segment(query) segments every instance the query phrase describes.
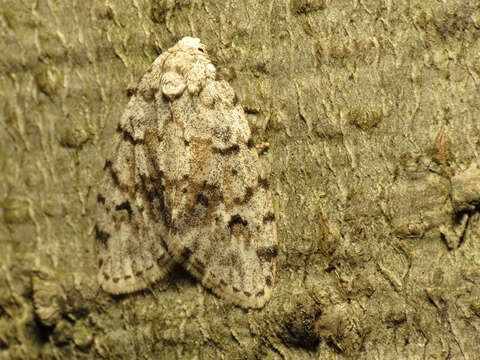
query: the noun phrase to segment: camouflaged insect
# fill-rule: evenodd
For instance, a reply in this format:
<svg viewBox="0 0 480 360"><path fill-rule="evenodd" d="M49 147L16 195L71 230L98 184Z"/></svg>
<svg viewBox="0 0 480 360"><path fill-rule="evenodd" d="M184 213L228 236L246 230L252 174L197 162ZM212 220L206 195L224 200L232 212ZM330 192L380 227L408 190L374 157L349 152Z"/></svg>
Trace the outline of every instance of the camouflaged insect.
<svg viewBox="0 0 480 360"><path fill-rule="evenodd" d="M227 82L216 80L216 69L211 63L199 39L186 37L156 59L137 87L118 125L113 142L112 155L104 166L104 177L98 197L98 221L96 227L99 283L105 291L115 294L134 292L146 288L165 275L174 263L180 264L206 287L222 298L246 308L261 308L271 296L275 277L275 259L278 253L275 221L268 181L264 177L243 109L237 102L233 89Z"/></svg>

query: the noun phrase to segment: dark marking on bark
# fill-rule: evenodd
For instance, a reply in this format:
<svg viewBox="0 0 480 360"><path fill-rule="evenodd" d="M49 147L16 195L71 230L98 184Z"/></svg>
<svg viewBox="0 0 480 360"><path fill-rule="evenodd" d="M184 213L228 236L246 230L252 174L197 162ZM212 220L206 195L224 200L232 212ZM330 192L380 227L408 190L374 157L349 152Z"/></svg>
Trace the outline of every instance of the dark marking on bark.
<svg viewBox="0 0 480 360"><path fill-rule="evenodd" d="M240 292L240 289L236 288L237 287L232 287L233 292L237 293Z"/></svg>
<svg viewBox="0 0 480 360"><path fill-rule="evenodd" d="M120 279L117 277L115 277L112 279L114 283L118 283Z"/></svg>
<svg viewBox="0 0 480 360"><path fill-rule="evenodd" d="M239 214L236 214L232 216L228 224L228 225L231 229L235 224L246 226L248 225L248 222L242 218Z"/></svg>
<svg viewBox="0 0 480 360"><path fill-rule="evenodd" d="M253 295L251 293L247 291L243 291L244 295L248 297L251 297Z"/></svg>
<svg viewBox="0 0 480 360"><path fill-rule="evenodd" d="M232 175L236 176L238 173L238 171L236 169L232 169L231 171Z"/></svg>
<svg viewBox="0 0 480 360"><path fill-rule="evenodd" d="M252 138L249 138L247 142L247 147L251 149L252 148L255 146L254 142Z"/></svg>
<svg viewBox="0 0 480 360"><path fill-rule="evenodd" d="M278 249L277 245L272 245L274 246L266 247L261 247L256 250L256 253L259 259L264 260L268 262L271 262L278 254Z"/></svg>
<svg viewBox="0 0 480 360"><path fill-rule="evenodd" d="M100 194L98 194L97 197L97 202L103 204L103 205L105 204L105 200L107 200Z"/></svg>
<svg viewBox="0 0 480 360"><path fill-rule="evenodd" d="M269 276L267 276L265 280L265 282L266 286L271 287L272 287L272 278Z"/></svg>
<svg viewBox="0 0 480 360"><path fill-rule="evenodd" d="M103 275L106 281L107 279L107 282L110 278L110 276L104 272Z"/></svg>
<svg viewBox="0 0 480 360"><path fill-rule="evenodd" d="M143 271L139 270L141 271L137 271L135 274L136 277L140 277L143 276Z"/></svg>
<svg viewBox="0 0 480 360"><path fill-rule="evenodd" d="M131 275L125 275L124 278L124 280L129 280L131 277Z"/></svg>
<svg viewBox="0 0 480 360"><path fill-rule="evenodd" d="M240 151L240 148L238 144L236 144L224 149L217 148L213 148L213 152L224 156L236 154Z"/></svg>
<svg viewBox="0 0 480 360"><path fill-rule="evenodd" d="M263 223L266 223L275 221L275 217L274 213L270 212L266 214L263 219Z"/></svg>
<svg viewBox="0 0 480 360"><path fill-rule="evenodd" d="M108 169L112 167L112 162L110 160L106 160L103 170L104 170Z"/></svg>
<svg viewBox="0 0 480 360"><path fill-rule="evenodd" d="M262 290L258 292L255 296L258 298L263 297L265 294L264 290Z"/></svg>
<svg viewBox="0 0 480 360"><path fill-rule="evenodd" d="M224 287L228 286L227 285L227 284L222 278L220 281L220 285Z"/></svg>
<svg viewBox="0 0 480 360"><path fill-rule="evenodd" d="M98 261L98 268L101 268L103 265L103 260L101 257Z"/></svg>
<svg viewBox="0 0 480 360"><path fill-rule="evenodd" d="M188 142L190 141L184 140L184 144L185 146L189 146L190 143Z"/></svg>

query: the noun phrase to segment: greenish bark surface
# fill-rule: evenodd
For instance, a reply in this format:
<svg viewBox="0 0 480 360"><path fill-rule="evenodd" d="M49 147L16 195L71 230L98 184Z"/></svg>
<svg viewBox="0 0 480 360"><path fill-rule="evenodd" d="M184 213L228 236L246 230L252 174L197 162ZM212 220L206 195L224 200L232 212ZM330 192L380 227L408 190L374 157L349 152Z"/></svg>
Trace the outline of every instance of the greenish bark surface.
<svg viewBox="0 0 480 360"><path fill-rule="evenodd" d="M23 1L5 0L0 5L0 359L366 359L476 359L480 353L480 160L480 1L332 1L326 0L256 1L174 1ZM220 74L231 83L246 111L256 143L269 142L270 148L260 157L269 175L276 213L280 251L274 295L263 309L246 311L220 300L179 269L147 291L115 298L99 290L96 280L94 237L96 187L118 118L128 102L127 94L156 57L185 35L201 38Z"/></svg>

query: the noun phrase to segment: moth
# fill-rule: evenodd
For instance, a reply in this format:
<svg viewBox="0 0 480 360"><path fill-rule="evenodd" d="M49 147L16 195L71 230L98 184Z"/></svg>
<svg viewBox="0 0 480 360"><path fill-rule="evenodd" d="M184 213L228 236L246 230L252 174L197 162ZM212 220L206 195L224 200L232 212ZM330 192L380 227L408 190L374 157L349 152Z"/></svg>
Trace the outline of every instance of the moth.
<svg viewBox="0 0 480 360"><path fill-rule="evenodd" d="M210 62L204 46L197 38L185 37L155 60L134 91L116 129L110 155L103 168L104 173L97 199L98 209L96 231L96 240L99 284L106 291L113 294L129 293L147 288L167 274L174 263L180 264L204 286L223 299L245 308L261 308L271 296L275 278L275 261L278 251L275 219L269 185L261 167L247 120L231 86L225 81L217 79L215 66Z"/></svg>

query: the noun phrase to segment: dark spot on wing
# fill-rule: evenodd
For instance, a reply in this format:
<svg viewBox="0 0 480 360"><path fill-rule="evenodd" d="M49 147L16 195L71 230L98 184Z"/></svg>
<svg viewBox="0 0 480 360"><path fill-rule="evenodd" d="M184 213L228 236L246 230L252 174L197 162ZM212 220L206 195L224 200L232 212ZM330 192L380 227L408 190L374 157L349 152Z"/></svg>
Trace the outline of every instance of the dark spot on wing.
<svg viewBox="0 0 480 360"><path fill-rule="evenodd" d="M158 91L158 89L154 88L150 88L146 89L142 89L140 92L140 94L145 101L147 102L151 102L154 98L156 91Z"/></svg>
<svg viewBox="0 0 480 360"><path fill-rule="evenodd" d="M108 240L110 236L111 235L103 231L96 225L95 228L95 234L96 238L100 243L106 247L108 246Z"/></svg>
<svg viewBox="0 0 480 360"><path fill-rule="evenodd" d="M257 255L259 258L268 262L272 261L278 254L278 249L277 245L272 245L274 246L266 247L261 247L256 250Z"/></svg>
<svg viewBox="0 0 480 360"><path fill-rule="evenodd" d="M203 189L206 191L214 191L219 187L216 185L212 184L208 184L207 181L204 181L202 185Z"/></svg>
<svg viewBox="0 0 480 360"><path fill-rule="evenodd" d="M260 109L256 108L252 106L245 105L244 108L245 113L250 114L256 114L260 113Z"/></svg>
<svg viewBox="0 0 480 360"><path fill-rule="evenodd" d="M198 194L196 199L197 203L199 203L205 207L208 207L209 203L209 199L204 195L202 194Z"/></svg>
<svg viewBox="0 0 480 360"><path fill-rule="evenodd" d="M182 259L184 259L184 261L187 261L192 254L192 250L187 247L183 247L180 251L180 253L179 254Z"/></svg>
<svg viewBox="0 0 480 360"><path fill-rule="evenodd" d="M128 212L129 218L131 218L133 213L130 204L128 200L116 206L115 209L116 210L118 211L125 210Z"/></svg>
<svg viewBox="0 0 480 360"><path fill-rule="evenodd" d="M248 224L248 222L241 217L241 216L237 214L232 216L228 224L228 225L231 229L235 224L244 225L242 226L247 226Z"/></svg>
<svg viewBox="0 0 480 360"><path fill-rule="evenodd" d="M137 88L133 86L130 86L126 88L126 93L128 97L130 97L137 93Z"/></svg>
<svg viewBox="0 0 480 360"><path fill-rule="evenodd" d="M123 140L128 142L132 144L133 145L142 144L144 143L144 139L134 139L134 138L130 132L121 128L120 124L119 123L116 130L117 132L122 134Z"/></svg>
<svg viewBox="0 0 480 360"><path fill-rule="evenodd" d="M108 159L105 163L103 170L105 170L109 168L111 168L112 164L113 163L109 160Z"/></svg>
<svg viewBox="0 0 480 360"><path fill-rule="evenodd" d="M238 144L235 144L225 149L215 148L214 147L213 152L216 153L223 155L228 155L237 154L240 150L240 148Z"/></svg>
<svg viewBox="0 0 480 360"><path fill-rule="evenodd" d="M163 254L157 258L157 264L161 266L162 264L163 266L163 259L165 258L165 254Z"/></svg>
<svg viewBox="0 0 480 360"><path fill-rule="evenodd" d="M100 194L98 194L97 197L97 201L98 203L105 204L105 198Z"/></svg>
<svg viewBox="0 0 480 360"><path fill-rule="evenodd" d="M259 291L255 296L258 297L256 298L263 297L265 294L264 290Z"/></svg>
<svg viewBox="0 0 480 360"><path fill-rule="evenodd" d="M167 211L163 211L164 217L164 222L167 227L171 227L171 216L170 212Z"/></svg>
<svg viewBox="0 0 480 360"><path fill-rule="evenodd" d="M265 282L266 286L271 287L272 285L272 280L270 276L267 276L265 280Z"/></svg>
<svg viewBox="0 0 480 360"><path fill-rule="evenodd" d="M245 192L244 201L246 203L250 200L253 195L253 188L251 187L247 187Z"/></svg>
<svg viewBox="0 0 480 360"><path fill-rule="evenodd" d="M115 171L111 168L110 169L110 173L113 181L116 186L119 186L120 184L118 177L118 176Z"/></svg>
<svg viewBox="0 0 480 360"><path fill-rule="evenodd" d="M118 177L116 173L113 169L112 166L112 162L109 160L105 161L104 170L106 170L108 169L113 181L116 186L119 186L119 181Z"/></svg>
<svg viewBox="0 0 480 360"><path fill-rule="evenodd" d="M206 271L206 267L204 263L199 259L198 258L194 258L192 262L192 266L193 266L195 270L197 270L200 275L202 276L204 275Z"/></svg>
<svg viewBox="0 0 480 360"><path fill-rule="evenodd" d="M266 214L263 219L263 223L266 223L275 221L275 217L274 213L270 212Z"/></svg>
<svg viewBox="0 0 480 360"><path fill-rule="evenodd" d="M269 183L267 179L265 178L261 178L259 175L258 180L258 182L259 186L260 186L265 189L267 190L269 187Z"/></svg>

